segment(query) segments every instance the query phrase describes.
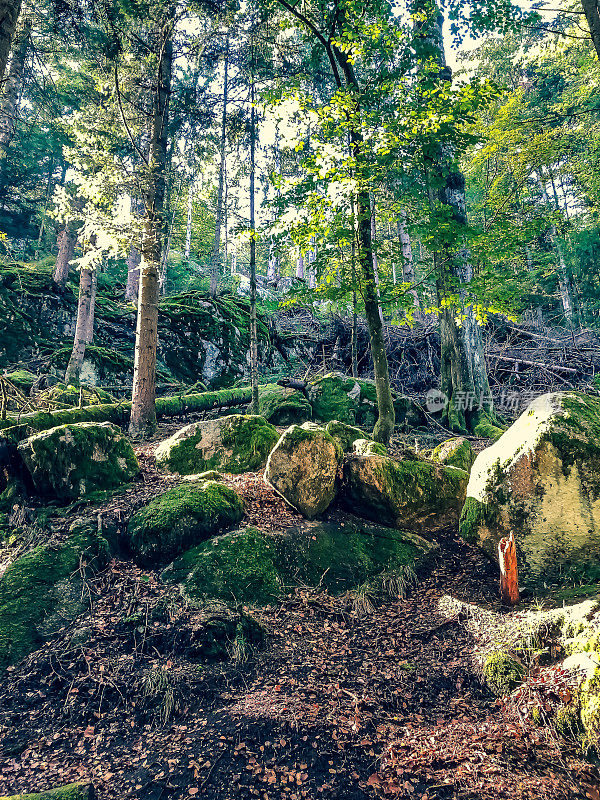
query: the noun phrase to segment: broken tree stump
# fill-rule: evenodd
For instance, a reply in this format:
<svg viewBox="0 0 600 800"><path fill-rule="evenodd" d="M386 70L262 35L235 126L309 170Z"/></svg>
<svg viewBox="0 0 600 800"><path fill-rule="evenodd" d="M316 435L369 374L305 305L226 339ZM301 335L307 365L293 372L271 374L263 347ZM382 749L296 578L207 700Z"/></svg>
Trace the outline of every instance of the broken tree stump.
<svg viewBox="0 0 600 800"><path fill-rule="evenodd" d="M498 544L498 549L500 572L500 591L502 603L509 606L516 605L519 601L519 591L517 562L515 542L513 533L511 532L509 538L503 537Z"/></svg>

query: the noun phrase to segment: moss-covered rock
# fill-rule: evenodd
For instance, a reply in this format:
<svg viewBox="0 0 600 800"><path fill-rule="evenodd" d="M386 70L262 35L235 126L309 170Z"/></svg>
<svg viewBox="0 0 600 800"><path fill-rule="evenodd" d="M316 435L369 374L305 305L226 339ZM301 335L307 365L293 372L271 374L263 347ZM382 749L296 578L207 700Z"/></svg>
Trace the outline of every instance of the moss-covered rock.
<svg viewBox="0 0 600 800"><path fill-rule="evenodd" d="M523 680L525 672L523 665L506 652L501 650L497 650L489 654L486 659L483 668L483 676L488 686L495 695L504 696L510 694Z"/></svg>
<svg viewBox="0 0 600 800"><path fill-rule="evenodd" d="M30 793L7 796L0 797L0 800L94 800L95 795L92 784L82 783L75 783L59 787L36 793Z"/></svg>
<svg viewBox="0 0 600 800"><path fill-rule="evenodd" d="M496 443L478 455L473 465L467 491L467 499L460 523L461 534L468 541L478 543L491 558L496 559L499 540L514 531L520 571L528 580L569 580L575 578L582 583L592 583L598 574L600 565L600 399L574 392L543 395L536 399Z"/></svg>
<svg viewBox="0 0 600 800"><path fill-rule="evenodd" d="M86 608L82 593L82 574L84 569L94 571L102 567L108 559L109 549L107 541L98 535L96 526L75 525L66 543L56 546L39 546L16 560L7 568L0 580L0 670L15 663L34 650L53 632L82 613Z"/></svg>
<svg viewBox="0 0 600 800"><path fill-rule="evenodd" d="M30 436L19 444L18 450L30 474L36 489L40 494L66 500L71 500L94 491L114 488L134 478L139 471L139 466L130 442L117 426L107 422L101 423L90 422L59 426Z"/></svg>
<svg viewBox="0 0 600 800"><path fill-rule="evenodd" d="M38 377L33 373L24 369L18 369L4 374L3 377L9 381L24 393L28 394Z"/></svg>
<svg viewBox="0 0 600 800"><path fill-rule="evenodd" d="M388 456L387 448L383 444L367 439L358 439L354 441L352 449L354 454L359 455L375 455Z"/></svg>
<svg viewBox="0 0 600 800"><path fill-rule="evenodd" d="M275 384L267 384L259 388L259 413L270 423L277 426L288 426L294 424L299 424L312 419L312 408L306 396L298 390Z"/></svg>
<svg viewBox="0 0 600 800"><path fill-rule="evenodd" d="M449 466L454 466L469 472L475 459L475 453L471 445L467 439L463 437L457 437L441 443L434 449L431 458L437 462Z"/></svg>
<svg viewBox="0 0 600 800"><path fill-rule="evenodd" d="M337 475L342 453L340 445L322 428L310 423L299 426L291 426L283 434L269 456L265 471L265 480L294 508L306 517L311 518L325 511L334 499L337 485Z"/></svg>
<svg viewBox="0 0 600 800"><path fill-rule="evenodd" d="M370 441L371 437L358 427L352 426L337 420L332 420L325 425L325 430L335 439L337 440L344 452L351 452L355 441L359 439Z"/></svg>
<svg viewBox="0 0 600 800"><path fill-rule="evenodd" d="M287 587L295 585L321 585L335 594L360 585L384 571L392 573L408 565L414 566L433 547L420 537L358 520L341 524L314 522L280 533L268 533L249 527L217 537L185 553L161 574L167 582L183 584L187 597L201 601L217 598L227 602L248 602L258 604L270 603Z"/></svg>
<svg viewBox="0 0 600 800"><path fill-rule="evenodd" d="M593 675L582 685L580 696L580 717L587 739L587 743L600 751L600 667L597 667Z"/></svg>
<svg viewBox="0 0 600 800"><path fill-rule="evenodd" d="M353 455L346 458L341 495L343 503L355 513L380 522L423 532L456 523L463 504L468 477L467 473L457 468L436 465L430 462L409 460L396 461L386 456L374 453L367 455Z"/></svg>
<svg viewBox="0 0 600 800"><path fill-rule="evenodd" d="M137 562L143 566L152 568L167 563L195 545L207 539L219 531L238 524L243 515L242 501L234 490L215 481L186 482L186 483L160 495L134 514L129 521L127 537L129 546Z"/></svg>
<svg viewBox="0 0 600 800"><path fill-rule="evenodd" d="M203 421L186 426L171 437L159 445L155 453L158 466L180 474L193 474L211 470L220 470L224 472L235 473L258 470L265 465L268 455L279 439L278 431L261 416L237 414Z"/></svg>
<svg viewBox="0 0 600 800"><path fill-rule="evenodd" d="M81 393L82 406L97 405L111 403L115 402L115 398L105 391L99 388L76 387L60 383L40 393L38 400L42 403L47 404L49 408L55 409L75 407L79 405Z"/></svg>

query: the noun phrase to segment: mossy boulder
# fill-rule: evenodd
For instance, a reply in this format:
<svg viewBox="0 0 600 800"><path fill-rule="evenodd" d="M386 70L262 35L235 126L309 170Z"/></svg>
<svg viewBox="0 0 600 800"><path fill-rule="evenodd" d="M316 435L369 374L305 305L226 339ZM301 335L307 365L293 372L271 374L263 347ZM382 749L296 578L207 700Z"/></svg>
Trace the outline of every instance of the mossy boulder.
<svg viewBox="0 0 600 800"><path fill-rule="evenodd" d="M161 494L133 515L128 523L127 541L136 561L142 566L152 568L169 562L187 550L222 530L238 524L243 516L243 508L241 500L235 491L219 482L211 481L191 481Z"/></svg>
<svg viewBox="0 0 600 800"><path fill-rule="evenodd" d="M81 393L82 406L98 405L115 402L115 398L105 391L99 388L77 387L60 383L40 393L38 400L44 403L47 403L49 408L54 409L75 407L79 405Z"/></svg>
<svg viewBox="0 0 600 800"><path fill-rule="evenodd" d="M580 714L581 722L585 732L588 745L593 745L600 753L600 667L597 667L593 675L583 684L580 694Z"/></svg>
<svg viewBox="0 0 600 800"><path fill-rule="evenodd" d="M307 392L312 407L314 420L325 422L336 420L351 425L359 425L372 430L378 417L376 389L374 381L349 377L339 373L330 373L318 378L309 385ZM392 393L397 427L412 427L424 425L426 420L421 409L409 398Z"/></svg>
<svg viewBox="0 0 600 800"><path fill-rule="evenodd" d="M309 519L321 513L329 507L336 494L338 470L342 454L341 447L326 430L310 423L306 423L301 426L291 426L284 432L269 456L265 471L265 480L294 508Z"/></svg>
<svg viewBox="0 0 600 800"><path fill-rule="evenodd" d="M306 396L299 390L275 384L267 384L259 388L259 413L270 423L277 426L288 426L294 424L299 424L312 419L312 408Z"/></svg>
<svg viewBox="0 0 600 800"><path fill-rule="evenodd" d="M30 793L6 796L0 797L0 800L94 800L95 796L93 786L87 783L73 783L65 786L58 787L37 793Z"/></svg>
<svg viewBox="0 0 600 800"><path fill-rule="evenodd" d="M194 474L212 470L217 470L230 473L241 473L247 471L256 471L265 465L268 455L279 439L278 431L261 416L236 414L191 424L183 428L158 446L155 453L158 466L180 474Z"/></svg>
<svg viewBox="0 0 600 800"><path fill-rule="evenodd" d="M362 439L358 439L354 441L352 450L354 454L361 455L378 455L387 456L387 449L383 444L364 438Z"/></svg>
<svg viewBox="0 0 600 800"><path fill-rule="evenodd" d="M483 666L483 674L485 681L492 692L498 696L504 696L509 694L523 681L525 670L522 664L509 654L502 650L498 650L491 653L487 656Z"/></svg>
<svg viewBox="0 0 600 800"><path fill-rule="evenodd" d="M354 442L359 439L366 439L370 441L371 437L361 429L355 426L352 426L338 420L332 420L325 425L325 429L333 438L337 440L344 452L348 452L352 451Z"/></svg>
<svg viewBox="0 0 600 800"><path fill-rule="evenodd" d="M467 439L463 437L457 437L441 443L432 452L432 460L448 466L454 466L469 472L475 459L475 453L471 445Z"/></svg>
<svg viewBox="0 0 600 800"><path fill-rule="evenodd" d="M63 425L32 435L18 445L18 450L30 474L37 491L44 496L55 497L62 500L72 500L95 491L115 488L133 479L139 471L139 466L130 441L117 426L107 422L98 423L86 422Z"/></svg>
<svg viewBox="0 0 600 800"><path fill-rule="evenodd" d="M457 521L463 504L468 477L466 472L457 468L441 466L425 461L408 460L396 461L389 457L375 453L365 455L351 455L345 459L341 495L342 502L354 513L379 522L422 532L447 526Z"/></svg>
<svg viewBox="0 0 600 800"><path fill-rule="evenodd" d="M258 621L248 614L235 611L222 603L208 602L191 618L191 639L186 645L186 653L189 658L202 661L222 661L232 658L243 661L264 643L265 631Z"/></svg>
<svg viewBox="0 0 600 800"><path fill-rule="evenodd" d="M168 583L182 583L186 595L192 599L204 602L214 597L227 602L245 602L259 604L272 602L287 587L295 585L319 585L336 594L358 586L383 572L394 573L407 565L415 566L433 547L420 537L363 521L350 519L342 523L308 522L284 532L266 532L250 527L219 536L185 553L161 574Z"/></svg>
<svg viewBox="0 0 600 800"><path fill-rule="evenodd" d="M103 567L109 557L109 546L105 539L97 534L97 525L75 524L69 537L64 544L38 546L10 564L0 579L0 670L15 663L34 650L50 635L85 611L82 577L86 570L93 572Z"/></svg>
<svg viewBox="0 0 600 800"><path fill-rule="evenodd" d="M4 374L3 377L27 395L38 378L34 373L24 369L20 369Z"/></svg>
<svg viewBox="0 0 600 800"><path fill-rule="evenodd" d="M536 399L498 441L478 455L472 468L460 528L463 538L480 546L491 558L496 559L499 540L513 531L516 541L520 572L529 580L576 580L581 583L592 583L598 575L600 564L600 398L574 392L546 394Z"/></svg>

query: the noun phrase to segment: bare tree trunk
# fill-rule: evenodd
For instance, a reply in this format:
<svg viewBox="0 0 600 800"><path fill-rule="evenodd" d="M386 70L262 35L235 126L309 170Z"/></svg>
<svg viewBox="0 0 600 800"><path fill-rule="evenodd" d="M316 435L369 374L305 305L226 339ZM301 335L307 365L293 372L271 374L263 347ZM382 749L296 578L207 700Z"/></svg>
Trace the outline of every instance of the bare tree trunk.
<svg viewBox="0 0 600 800"><path fill-rule="evenodd" d="M550 227L550 238L555 249L558 268L557 273L559 288L559 293L564 315L569 325L573 325L573 306L568 271L564 256L562 244L555 224L553 222ZM538 183L542 196L543 201L549 210L551 209L551 202L541 177L538 177ZM558 211L558 200L556 197L556 206Z"/></svg>
<svg viewBox="0 0 600 800"><path fill-rule="evenodd" d="M85 336L86 344L91 344L93 337L95 318L95 305L97 293L97 283L98 273L97 269L94 269L92 275L92 287L89 307L89 311L87 316Z"/></svg>
<svg viewBox="0 0 600 800"><path fill-rule="evenodd" d="M581 0L581 4L590 30L591 39L599 59L600 59L600 11L598 3L598 0Z"/></svg>
<svg viewBox="0 0 600 800"><path fill-rule="evenodd" d="M141 256L140 251L133 244L130 248L127 260L127 279L125 293L125 298L134 304L137 300L139 285L140 264Z"/></svg>
<svg viewBox="0 0 600 800"><path fill-rule="evenodd" d="M373 253L372 255L374 275L380 314L382 325L384 324L383 311L381 305L381 299L379 282L378 261L376 246L377 242L376 215L376 208L374 196L371 191L369 196L370 202L370 213L371 235L371 239L373 247Z"/></svg>
<svg viewBox="0 0 600 800"><path fill-rule="evenodd" d="M21 7L21 0L0 0L0 83L4 80L5 73Z"/></svg>
<svg viewBox="0 0 600 800"><path fill-rule="evenodd" d="M186 230L186 236L184 256L188 262L190 258L192 234L193 208L193 193L194 181L193 177L189 187L188 194Z"/></svg>
<svg viewBox="0 0 600 800"><path fill-rule="evenodd" d="M257 305L256 258L255 223L255 158L256 136L256 120L254 75L252 71L251 98L250 156L250 230L251 234L250 247L250 341L252 399L250 407L253 414L259 414L258 371ZM252 43L252 70L254 66L254 47Z"/></svg>
<svg viewBox="0 0 600 800"><path fill-rule="evenodd" d="M304 280L305 276L304 257L303 257L301 249L299 248L297 261L296 276L299 279Z"/></svg>
<svg viewBox="0 0 600 800"><path fill-rule="evenodd" d="M156 428L155 396L159 286L159 273L161 262L161 243L164 226L163 214L165 197L168 141L169 99L171 84L173 53L172 37L173 33L174 7L170 7L156 30L156 52L158 59L156 79L156 89L153 93L150 123L150 143L146 193L144 201L146 211L143 240L136 334L131 416L129 430L134 435L141 435Z"/></svg>
<svg viewBox="0 0 600 800"><path fill-rule="evenodd" d="M402 272L404 282L411 285L415 284L415 275L411 243L406 224L406 211L402 210L400 217L397 221L397 230L402 252ZM415 288L408 290L413 300L414 313L414 317L417 321L421 319L421 306L419 297Z"/></svg>
<svg viewBox="0 0 600 800"><path fill-rule="evenodd" d="M30 42L31 22L30 18L24 18L16 37L9 71L4 87L4 91L0 103L0 162L3 163L14 135L19 98L22 86L25 64Z"/></svg>
<svg viewBox="0 0 600 800"><path fill-rule="evenodd" d="M78 306L76 326L73 348L65 374L65 381L67 385L79 386L81 369L83 363L90 326L90 316L92 320L91 325L93 329L93 312L95 300L95 294L97 282L94 267L81 269L80 276Z"/></svg>
<svg viewBox="0 0 600 800"><path fill-rule="evenodd" d="M221 264L220 248L223 211L223 196L226 167L226 125L227 119L228 85L229 41L227 36L226 45L226 52L224 62L224 76L220 147L220 160L215 227L215 237L212 258L210 286L210 297L216 297Z"/></svg>
<svg viewBox="0 0 600 800"><path fill-rule="evenodd" d="M70 267L70 263L74 257L77 236L71 229L68 221L57 237L58 249L58 253L53 272L53 282L60 286L64 286L68 280Z"/></svg>

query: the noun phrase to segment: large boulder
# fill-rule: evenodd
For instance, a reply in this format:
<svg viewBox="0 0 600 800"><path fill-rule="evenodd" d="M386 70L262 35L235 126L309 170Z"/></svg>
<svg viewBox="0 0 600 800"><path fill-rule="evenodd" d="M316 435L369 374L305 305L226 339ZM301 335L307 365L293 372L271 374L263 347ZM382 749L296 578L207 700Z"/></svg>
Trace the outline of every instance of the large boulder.
<svg viewBox="0 0 600 800"><path fill-rule="evenodd" d="M325 425L325 429L340 445L344 452L352 451L354 442L358 440L370 439L371 437L358 427L349 425L338 420L332 420Z"/></svg>
<svg viewBox="0 0 600 800"><path fill-rule="evenodd" d="M369 428L373 427L378 418L376 388L374 381L353 378L337 373L330 373L318 378L309 385L307 391L312 407L314 420L325 422L336 420L351 425L359 425ZM393 393L394 406L397 427L418 426L425 424L425 418L421 409L408 398Z"/></svg>
<svg viewBox="0 0 600 800"><path fill-rule="evenodd" d="M301 426L290 426L282 435L274 449L270 452L265 471L265 480L294 508L306 517L311 518L324 512L332 502L336 493L337 475L342 453L341 447L325 430L311 423L306 423Z"/></svg>
<svg viewBox="0 0 600 800"><path fill-rule="evenodd" d="M264 466L270 451L278 441L279 435L276 429L261 416L235 414L227 416L193 423L183 428L158 446L155 453L158 466L183 475L194 474L210 470L217 470L230 473L238 473L257 470Z"/></svg>
<svg viewBox="0 0 600 800"><path fill-rule="evenodd" d="M216 533L239 523L243 515L243 505L237 493L232 489L215 481L189 481L158 496L132 516L128 523L127 541L136 561L141 565L149 568L166 564L190 548L209 538Z"/></svg>
<svg viewBox="0 0 600 800"><path fill-rule="evenodd" d="M312 408L306 396L299 390L289 387L272 384L259 387L259 413L270 423L277 426L288 426L294 424L299 424L312 419Z"/></svg>
<svg viewBox="0 0 600 800"><path fill-rule="evenodd" d="M520 572L532 579L576 578L585 582L590 572L596 574L600 565L600 399L575 392L545 394L537 398L495 444L478 455L472 469L460 525L461 535L468 541L480 545L490 557L497 559L499 540L513 532L516 540Z"/></svg>
<svg viewBox="0 0 600 800"><path fill-rule="evenodd" d="M61 627L74 619L86 610L85 593L83 589L83 577L86 570L95 571L103 566L109 558L108 542L97 534L97 525L74 524L68 539L61 545L41 545L18 558L9 565L0 579L0 670L15 663L34 650L48 637Z"/></svg>
<svg viewBox="0 0 600 800"><path fill-rule="evenodd" d="M139 466L130 441L117 426L107 422L99 423L88 422L62 425L33 435L19 444L18 450L30 474L37 491L41 494L65 500L72 500L95 491L115 488L133 479L139 471Z"/></svg>
<svg viewBox="0 0 600 800"><path fill-rule="evenodd" d="M361 585L383 572L399 576L406 565L413 566L432 549L432 545L417 536L349 517L343 523L309 522L283 532L266 532L250 527L224 534L187 551L161 574L164 581L183 585L186 596L202 603L214 598L229 602L247 602L259 604L271 602L289 585L321 585L331 592L338 593Z"/></svg>
<svg viewBox="0 0 600 800"><path fill-rule="evenodd" d="M413 460L396 461L390 457L369 451L366 455L351 455L345 461L341 497L345 505L355 513L385 524L422 532L444 527L457 521L464 501L468 475L465 471L454 467L439 466L430 462Z"/></svg>

